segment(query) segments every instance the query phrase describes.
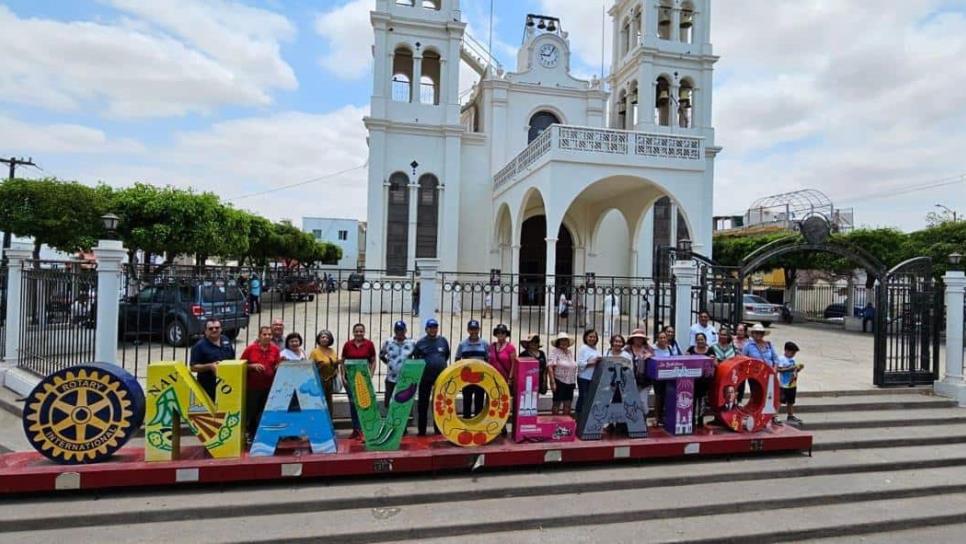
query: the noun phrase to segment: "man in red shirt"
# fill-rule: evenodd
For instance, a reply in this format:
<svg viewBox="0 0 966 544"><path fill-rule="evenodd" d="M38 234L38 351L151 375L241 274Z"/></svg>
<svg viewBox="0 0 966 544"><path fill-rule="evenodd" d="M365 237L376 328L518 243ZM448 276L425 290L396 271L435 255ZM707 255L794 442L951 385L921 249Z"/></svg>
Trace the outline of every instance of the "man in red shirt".
<svg viewBox="0 0 966 544"><path fill-rule="evenodd" d="M263 325L259 330L258 340L247 347L242 354L241 359L247 361L247 392L246 409L248 415L246 425L249 442L255 433L274 379L276 368L280 361L280 350L272 341L272 327Z"/></svg>

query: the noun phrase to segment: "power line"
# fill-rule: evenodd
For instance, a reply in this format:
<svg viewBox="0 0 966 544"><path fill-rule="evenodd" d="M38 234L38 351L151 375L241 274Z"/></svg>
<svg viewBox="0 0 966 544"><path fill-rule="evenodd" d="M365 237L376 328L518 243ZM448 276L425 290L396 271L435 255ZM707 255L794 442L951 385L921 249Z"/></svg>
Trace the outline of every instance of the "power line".
<svg viewBox="0 0 966 544"><path fill-rule="evenodd" d="M225 199L228 201L233 201L269 194L326 180L357 170L367 167L368 161L360 165L340 171L294 183L261 191L241 195Z"/></svg>
<svg viewBox="0 0 966 544"><path fill-rule="evenodd" d="M869 199L886 198L931 189L964 183L966 183L966 173L956 175L927 181L895 186L878 191L841 198L842 202L864 201Z"/></svg>

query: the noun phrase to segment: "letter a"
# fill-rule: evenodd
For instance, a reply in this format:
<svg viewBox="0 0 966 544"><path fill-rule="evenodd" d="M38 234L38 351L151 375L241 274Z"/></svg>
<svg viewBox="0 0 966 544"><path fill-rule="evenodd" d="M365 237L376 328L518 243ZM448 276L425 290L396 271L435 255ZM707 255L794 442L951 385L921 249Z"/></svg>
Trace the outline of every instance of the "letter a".
<svg viewBox="0 0 966 544"><path fill-rule="evenodd" d="M621 357L604 357L597 365L589 389L589 398L584 399L577 423L577 434L583 440L596 440L601 438L604 426L611 423L623 423L627 425L629 438L643 438L647 436L645 419L646 411L636 384L631 361Z"/></svg>
<svg viewBox="0 0 966 544"><path fill-rule="evenodd" d="M284 438L302 438L308 440L313 453L335 453L337 449L334 431L329 410L323 395L322 382L316 365L309 361L290 361L279 364L250 452L250 456L270 456L274 454L278 441ZM293 396L297 396L300 410L294 412L289 410Z"/></svg>

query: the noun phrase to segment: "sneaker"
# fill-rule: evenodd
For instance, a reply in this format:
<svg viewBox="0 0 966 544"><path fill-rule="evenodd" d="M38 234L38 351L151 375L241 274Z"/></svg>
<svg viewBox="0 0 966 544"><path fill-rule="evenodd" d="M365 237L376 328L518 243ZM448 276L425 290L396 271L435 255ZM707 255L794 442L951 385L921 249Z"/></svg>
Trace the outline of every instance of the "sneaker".
<svg viewBox="0 0 966 544"><path fill-rule="evenodd" d="M776 417L773 418L772 422L777 425L781 425L783 424L780 418L776 416Z"/></svg>
<svg viewBox="0 0 966 544"><path fill-rule="evenodd" d="M802 420L801 420L795 416L789 416L787 419L788 422L792 422L797 424L801 424L802 422Z"/></svg>

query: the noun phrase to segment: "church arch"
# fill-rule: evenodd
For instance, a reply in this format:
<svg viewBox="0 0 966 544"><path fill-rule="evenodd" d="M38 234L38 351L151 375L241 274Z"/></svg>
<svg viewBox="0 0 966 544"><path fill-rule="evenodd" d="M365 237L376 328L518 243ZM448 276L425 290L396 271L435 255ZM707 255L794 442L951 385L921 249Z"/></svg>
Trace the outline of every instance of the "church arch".
<svg viewBox="0 0 966 544"><path fill-rule="evenodd" d="M421 4L423 8L433 10L439 11L441 8L441 0L421 0Z"/></svg>
<svg viewBox="0 0 966 544"><path fill-rule="evenodd" d="M661 0L658 10L658 38L664 40L670 40L672 37L672 17L671 13L673 8L670 0Z"/></svg>
<svg viewBox="0 0 966 544"><path fill-rule="evenodd" d="M546 107L543 107L531 115L528 122L528 144L537 138L543 132L551 126L555 124L561 124L561 118L557 113Z"/></svg>
<svg viewBox="0 0 966 544"><path fill-rule="evenodd" d="M404 172L396 172L390 176L388 192L386 230L386 273L404 275L408 266L409 218L409 178Z"/></svg>
<svg viewBox="0 0 966 544"><path fill-rule="evenodd" d="M679 89L678 104L678 123L681 128L692 128L694 120L694 113L695 93L693 81L687 77L682 79Z"/></svg>
<svg viewBox="0 0 966 544"><path fill-rule="evenodd" d="M423 54L421 63L422 71L419 88L420 90L420 103L431 105L439 105L440 94L441 60L440 54L432 50L426 50Z"/></svg>
<svg viewBox="0 0 966 544"><path fill-rule="evenodd" d="M405 46L398 46L393 52L391 86L391 95L393 101L402 102L412 102L412 85L414 61L412 50Z"/></svg>
<svg viewBox="0 0 966 544"><path fill-rule="evenodd" d="M439 182L436 176L432 174L424 174L419 179L417 210L416 245L416 258L437 258L439 191Z"/></svg>
<svg viewBox="0 0 966 544"><path fill-rule="evenodd" d="M670 109L671 105L670 88L669 79L663 75L657 78L656 83L656 89L654 111L654 115L655 123L659 126L670 126Z"/></svg>
<svg viewBox="0 0 966 544"><path fill-rule="evenodd" d="M689 1L686 1L682 3L680 15L679 32L679 41L690 44L693 43L694 35L695 11L693 3Z"/></svg>

